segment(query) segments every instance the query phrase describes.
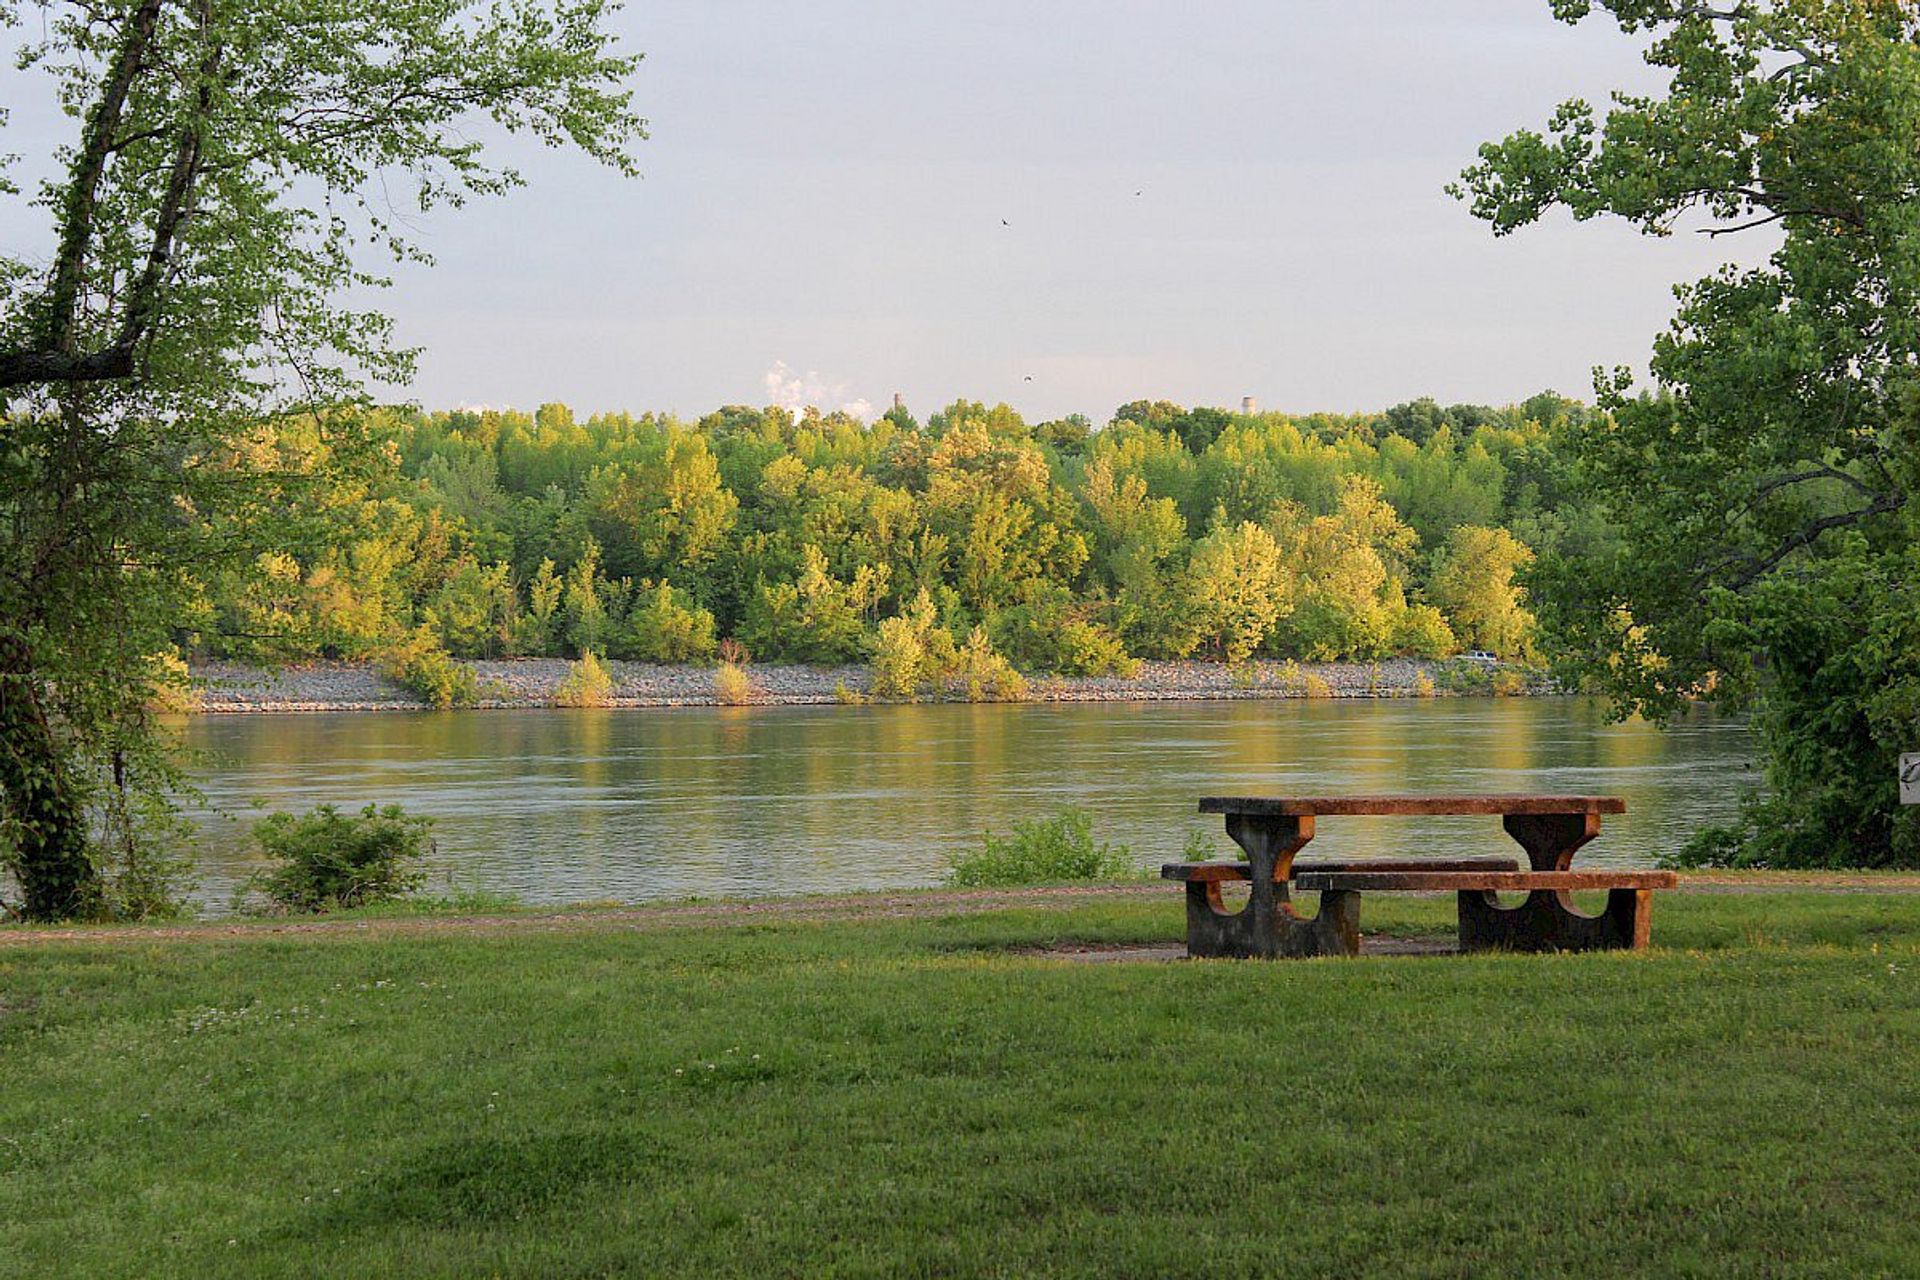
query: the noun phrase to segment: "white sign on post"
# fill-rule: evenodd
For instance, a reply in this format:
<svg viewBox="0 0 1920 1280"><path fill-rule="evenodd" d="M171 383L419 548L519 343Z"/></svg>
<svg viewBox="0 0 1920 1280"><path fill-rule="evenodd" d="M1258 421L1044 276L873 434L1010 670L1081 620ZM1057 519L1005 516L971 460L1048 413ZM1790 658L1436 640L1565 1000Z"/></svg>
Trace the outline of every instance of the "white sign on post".
<svg viewBox="0 0 1920 1280"><path fill-rule="evenodd" d="M1900 801L1903 805L1920 804L1920 753L1909 753L1901 755L1899 763Z"/></svg>

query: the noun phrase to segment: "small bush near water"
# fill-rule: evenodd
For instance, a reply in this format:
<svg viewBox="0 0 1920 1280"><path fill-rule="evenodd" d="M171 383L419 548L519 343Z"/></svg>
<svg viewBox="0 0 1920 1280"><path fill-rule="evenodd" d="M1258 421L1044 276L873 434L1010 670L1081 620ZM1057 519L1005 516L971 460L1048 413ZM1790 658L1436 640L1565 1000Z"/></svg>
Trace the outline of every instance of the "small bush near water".
<svg viewBox="0 0 1920 1280"><path fill-rule="evenodd" d="M745 705L749 703L754 692L752 680L741 666L735 663L723 661L716 670L714 680L714 689L716 700L723 705Z"/></svg>
<svg viewBox="0 0 1920 1280"><path fill-rule="evenodd" d="M578 660L571 664L567 675L554 694L553 701L556 706L566 708L604 707L610 704L615 688L615 681L595 654L589 649Z"/></svg>
<svg viewBox="0 0 1920 1280"><path fill-rule="evenodd" d="M473 706L480 700L483 691L476 674L452 658L428 627L421 627L406 641L393 647L387 654L384 666L387 676L440 710Z"/></svg>
<svg viewBox="0 0 1920 1280"><path fill-rule="evenodd" d="M317 912L360 906L401 897L420 887L426 877L417 863L431 849L430 818L408 816L398 804L383 808L370 804L357 815L341 815L333 805L322 805L305 815L274 814L255 824L252 833L264 852L282 865L257 875L248 884L288 911Z"/></svg>
<svg viewBox="0 0 1920 1280"><path fill-rule="evenodd" d="M1016 823L1012 837L1002 838L985 832L981 848L955 857L950 869L949 883L958 887L1002 887L1076 881L1099 881L1134 877L1138 872L1127 845L1095 843L1091 833L1092 817L1083 810L1065 809L1050 819Z"/></svg>

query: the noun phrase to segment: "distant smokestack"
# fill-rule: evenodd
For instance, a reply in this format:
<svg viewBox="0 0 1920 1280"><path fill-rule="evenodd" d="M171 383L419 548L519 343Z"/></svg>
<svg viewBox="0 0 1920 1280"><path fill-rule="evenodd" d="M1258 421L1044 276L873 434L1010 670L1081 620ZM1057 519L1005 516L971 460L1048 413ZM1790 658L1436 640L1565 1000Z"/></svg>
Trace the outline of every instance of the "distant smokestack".
<svg viewBox="0 0 1920 1280"><path fill-rule="evenodd" d="M904 408L903 394L895 391L892 398L893 408L898 409Z"/></svg>
<svg viewBox="0 0 1920 1280"><path fill-rule="evenodd" d="M1241 413L1245 415L1253 415L1258 413L1256 399L1252 396L1243 396L1241 402Z"/></svg>

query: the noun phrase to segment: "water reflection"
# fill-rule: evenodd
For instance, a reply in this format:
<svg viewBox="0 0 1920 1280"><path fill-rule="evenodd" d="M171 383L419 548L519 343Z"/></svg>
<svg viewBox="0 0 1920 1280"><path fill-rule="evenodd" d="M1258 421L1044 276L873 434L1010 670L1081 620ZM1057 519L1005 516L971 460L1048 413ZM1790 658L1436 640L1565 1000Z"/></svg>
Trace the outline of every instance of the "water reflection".
<svg viewBox="0 0 1920 1280"><path fill-rule="evenodd" d="M1740 723L1699 715L1663 733L1641 724L1607 724L1598 705L1580 699L1254 702L342 714L199 717L186 726L187 742L223 761L203 782L210 801L232 811L395 802L438 818L435 884L506 892L531 902L808 892L932 884L949 855L991 829L1071 803L1094 811L1098 835L1128 843L1145 864L1177 856L1188 830L1218 831L1192 812L1199 794L1487 791L1601 792L1627 796L1629 808L1581 858L1592 865L1644 865L1703 823L1730 815L1747 770L1748 737ZM1327 819L1314 853L1378 856L1505 851L1497 828L1485 819ZM217 907L248 868L244 824L203 823L202 897Z"/></svg>

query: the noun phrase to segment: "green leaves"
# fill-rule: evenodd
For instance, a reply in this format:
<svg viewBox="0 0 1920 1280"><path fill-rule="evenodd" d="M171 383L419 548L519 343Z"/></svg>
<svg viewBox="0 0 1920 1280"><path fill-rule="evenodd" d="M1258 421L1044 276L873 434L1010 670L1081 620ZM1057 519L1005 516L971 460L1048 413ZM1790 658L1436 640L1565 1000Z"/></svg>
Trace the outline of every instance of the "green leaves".
<svg viewBox="0 0 1920 1280"><path fill-rule="evenodd" d="M1621 375L1600 382L1611 422L1590 424L1574 437L1579 475L1619 528L1619 540L1544 557L1531 578L1535 599L1563 671L1607 689L1622 710L1668 717L1699 695L1742 707L1755 696L1774 798L1754 805L1743 833L1707 839L1702 856L1823 864L1920 860L1908 819L1891 812L1892 755L1920 741L1920 725L1885 708L1920 706L1920 675L1901 646L1920 646L1904 620L1914 538L1912 436L1920 339L1920 12L1905 3L1823 1L1725 6L1616 0L1555 7L1569 21L1602 6L1624 31L1653 33L1646 60L1669 75L1664 94L1617 97L1596 137L1584 104L1563 106L1544 137L1523 133L1486 148L1455 190L1501 234L1561 206L1584 218L1610 213L1657 235L1695 221L1712 235L1765 232L1778 242L1765 267L1723 270L1678 291L1681 310L1653 348L1654 390L1636 395Z"/></svg>
<svg viewBox="0 0 1920 1280"><path fill-rule="evenodd" d="M294 640L361 650L392 639L411 620L392 611L403 542L350 536L374 515L419 529L424 547L445 552L446 526L359 491L368 449L380 447L360 399L364 378L404 384L415 353L395 345L388 318L350 305L350 293L382 284L378 259L423 260L394 205L426 211L515 186L520 175L490 161L474 125L530 132L631 173L631 146L646 135L627 82L637 60L614 49L600 0L94 0L45 6L43 35L21 58L50 76L75 129L33 202L48 212L52 260L0 256L0 564L0 647L21 656L8 670L24 684L25 719L0 716L0 753L57 782L57 798L0 778L0 819L20 834L18 855L30 900L66 914L94 895L72 853L86 839L87 807L110 800L126 809L130 774L122 762L152 740L144 711L150 657L201 625L225 626L266 651L287 646L286 622L320 615L328 626ZM325 508L338 560L303 566L315 508ZM224 584L223 611L208 607L209 584ZM448 668L428 673L436 691L453 678Z"/></svg>

